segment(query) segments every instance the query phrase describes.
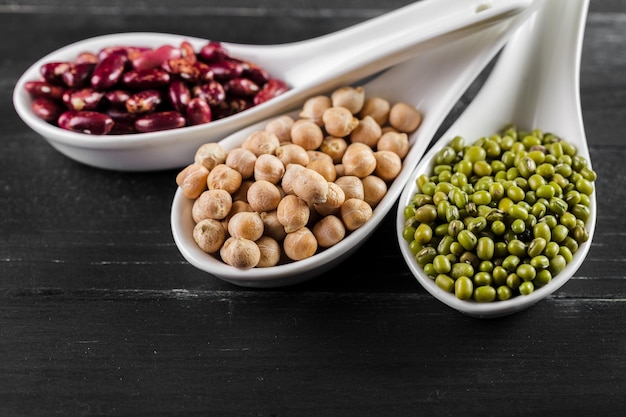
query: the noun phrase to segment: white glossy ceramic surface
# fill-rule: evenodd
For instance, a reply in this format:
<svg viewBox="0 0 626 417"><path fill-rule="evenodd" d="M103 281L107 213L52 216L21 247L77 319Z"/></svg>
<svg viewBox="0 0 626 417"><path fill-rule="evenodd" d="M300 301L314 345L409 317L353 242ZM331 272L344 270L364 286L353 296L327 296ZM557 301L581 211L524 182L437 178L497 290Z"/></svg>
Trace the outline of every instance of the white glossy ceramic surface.
<svg viewBox="0 0 626 417"><path fill-rule="evenodd" d="M308 259L268 268L256 268L248 270L240 270L227 265L214 257L200 250L191 236L194 225L191 215L192 202L184 197L181 191L177 190L172 207L171 222L174 239L183 256L194 266L214 276L237 285L253 287L276 287L299 283L319 275L340 262L360 247L379 225L394 205L411 173L424 153L443 120L472 82L502 47L519 22L516 17L492 24L477 31L446 36L442 39L422 44L416 57L390 69L363 85L367 96L379 95L386 98L392 103L401 101L414 105L423 113L423 123L410 137L411 149L404 161L402 171L390 187L385 197L374 210L372 218L363 226L350 234L335 246L322 251ZM262 121L230 136L220 142L225 149L229 150L239 145L252 131L263 129L267 121Z"/></svg>
<svg viewBox="0 0 626 417"><path fill-rule="evenodd" d="M298 107L307 97L344 85L352 83L413 57L423 43L451 32L474 29L516 15L528 7L530 0L423 0L354 26L328 35L304 41L279 45L250 45L223 43L233 56L254 62L270 72L273 77L284 80L292 87L290 91L270 101L233 116L206 124L167 131L126 135L93 136L60 129L36 117L31 110L31 100L24 88L26 81L38 79L41 64L54 61L71 61L82 51L95 52L104 47L114 45L131 45L155 47L165 44L177 46L184 40L189 41L197 50L208 41L183 35L152 33L124 33L101 36L74 43L51 53L34 63L19 79L14 89L13 100L16 111L26 124L42 136L58 151L79 162L99 168L127 171L149 171L182 167L191 159L195 151L202 143L220 140L229 134L253 123Z"/></svg>
<svg viewBox="0 0 626 417"><path fill-rule="evenodd" d="M573 261L548 284L526 296L518 296L506 301L483 303L459 300L454 294L443 291L419 267L402 236L404 225L403 211L417 191L415 180L421 174L431 172L433 158L439 149L457 135L465 137L467 143L500 131L506 124L513 123L522 129L538 128L546 132L552 132L577 146L579 154L590 160L581 111L579 92L579 65L589 0L537 0L537 11L510 39L491 74L481 90L466 110L425 156L411 176L400 198L397 215L397 235L404 259L420 284L430 293L444 303L461 312L472 316L484 318L503 316L520 311L547 297L566 283L582 264L589 250L594 232L596 219L595 192L591 197L591 216L587 225L590 239L581 245L573 257Z"/></svg>

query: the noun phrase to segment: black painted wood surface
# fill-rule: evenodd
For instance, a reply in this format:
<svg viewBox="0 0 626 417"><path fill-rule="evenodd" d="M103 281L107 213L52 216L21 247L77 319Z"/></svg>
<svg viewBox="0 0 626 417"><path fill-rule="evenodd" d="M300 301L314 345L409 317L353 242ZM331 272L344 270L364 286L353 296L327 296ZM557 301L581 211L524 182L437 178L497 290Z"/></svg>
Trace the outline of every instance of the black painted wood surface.
<svg viewBox="0 0 626 417"><path fill-rule="evenodd" d="M464 316L433 299L415 282L396 247L393 214L355 255L323 277L289 288L254 290L230 285L195 269L180 256L170 233L169 216L177 172L121 173L89 168L58 153L18 118L10 100L17 78L32 62L60 46L92 36L121 31L161 31L245 43L275 43L299 40L335 31L410 3L405 1L178 1L30 1L0 1L0 138L0 416L439 416L620 415L626 405L626 282L625 261L626 139L626 5L621 1L592 0L589 12L582 61L580 87L585 126L597 179L598 215L596 234L588 258L572 279L552 296L529 309L501 319L481 320ZM470 91L457 106L455 115L471 98Z"/></svg>

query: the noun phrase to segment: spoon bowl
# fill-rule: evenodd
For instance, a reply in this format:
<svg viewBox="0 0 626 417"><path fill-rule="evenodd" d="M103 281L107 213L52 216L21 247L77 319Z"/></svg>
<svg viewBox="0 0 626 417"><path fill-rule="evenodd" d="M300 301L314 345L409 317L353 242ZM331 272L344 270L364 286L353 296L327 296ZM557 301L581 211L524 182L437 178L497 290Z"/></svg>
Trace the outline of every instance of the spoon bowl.
<svg viewBox="0 0 626 417"><path fill-rule="evenodd" d="M155 132L120 135L93 136L61 129L38 118L31 110L31 99L24 87L25 83L39 78L39 71L42 64L55 61L73 61L79 53L86 51L95 52L105 47L121 45L156 47L167 44L180 45L182 41L189 41L197 51L207 40L181 35L158 33L123 33L101 36L77 42L51 53L34 63L19 79L13 93L14 108L26 124L42 136L57 150L76 161L99 168L126 171L150 171L182 167L191 159L196 149L203 143L216 141L249 125L300 106L307 97L355 82L408 59L418 52L422 43L438 38L447 33L471 31L518 14L529 6L530 0L423 0L378 17L328 35L303 41L276 45L248 45L223 42L231 56L253 62L290 86L290 90L273 99L237 114L205 124Z"/></svg>
<svg viewBox="0 0 626 417"><path fill-rule="evenodd" d="M202 251L194 241L192 233L194 225L191 214L192 201L184 197L180 189L176 190L171 211L171 224L174 240L181 253L189 263L213 276L237 285L249 287L277 287L301 283L325 272L353 253L372 234L395 204L410 174L424 153L443 120L467 88L503 46L518 21L516 17L495 22L478 30L467 32L449 33L428 42L421 43L415 57L387 70L363 83L366 96L378 96L386 98L390 103L405 102L418 108L423 113L423 121L417 130L409 135L410 150L403 162L401 171L389 187L385 196L374 209L372 217L360 228L352 232L336 245L321 251L309 258L272 267L241 270L227 265L217 258ZM264 128L268 121L262 121L226 137L219 143L227 151L241 144L250 133Z"/></svg>
<svg viewBox="0 0 626 417"><path fill-rule="evenodd" d="M431 175L436 154L456 136L464 137L467 145L480 138L502 131L506 125L512 124L523 130L529 131L536 128L555 134L575 146L578 154L591 163L582 119L579 92L579 67L585 23L589 0L539 0L526 12L532 14L510 39L481 90L463 113L431 148L414 171L400 197L397 215L397 236L404 260L419 283L430 293L445 304L467 315L484 318L503 316L522 310L547 297L567 282L582 264L590 247L595 227L596 214L595 193L590 195L590 217L585 225L590 238L580 245L571 262L546 285L536 289L528 295L519 295L504 301L480 302L458 299L454 293L442 290L417 262L402 234L405 225L404 208L408 206L418 189L415 180L422 174Z"/></svg>

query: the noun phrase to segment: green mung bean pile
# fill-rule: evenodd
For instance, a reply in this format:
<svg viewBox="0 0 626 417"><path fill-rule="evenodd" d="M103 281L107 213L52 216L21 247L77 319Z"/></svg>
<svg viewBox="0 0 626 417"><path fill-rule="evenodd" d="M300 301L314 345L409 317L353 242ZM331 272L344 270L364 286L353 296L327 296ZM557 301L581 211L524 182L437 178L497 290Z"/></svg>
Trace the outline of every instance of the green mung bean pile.
<svg viewBox="0 0 626 417"><path fill-rule="evenodd" d="M550 282L572 259L579 246L590 239L585 225L591 216L590 196L594 191L595 173L586 159L578 154L576 147L553 134L539 130L525 131L509 126L497 134L479 139L467 146L463 137L456 137L437 153L430 175L423 174L416 179L417 191L410 204L404 208L405 225L402 234L417 262L439 287L456 295L459 299L486 302L507 300L516 296L529 294Z"/></svg>

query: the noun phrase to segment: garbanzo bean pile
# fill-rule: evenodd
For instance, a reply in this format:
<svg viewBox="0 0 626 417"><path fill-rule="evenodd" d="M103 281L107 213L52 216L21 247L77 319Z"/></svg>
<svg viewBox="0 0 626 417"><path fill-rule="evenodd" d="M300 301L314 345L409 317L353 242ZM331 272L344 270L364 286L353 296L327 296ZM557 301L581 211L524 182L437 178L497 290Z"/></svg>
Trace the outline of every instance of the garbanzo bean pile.
<svg viewBox="0 0 626 417"><path fill-rule="evenodd" d="M176 181L186 198L193 199L192 216L195 223L193 237L202 250L237 268L268 267L309 258L319 251L335 245L370 219L374 209L387 192L388 186L401 171L403 160L410 148L408 133L415 131L421 123L422 115L416 108L403 102L391 103L383 97L366 97L364 87L345 86L337 89L328 96L322 95L311 97L305 102L296 119L286 115L273 118L264 128L249 135L239 147L227 151L218 143L206 143L197 150L193 162L177 175Z"/></svg>
<svg viewBox="0 0 626 417"><path fill-rule="evenodd" d="M526 295L545 285L569 263L580 245L589 239L586 224L591 215L590 196L593 192L596 175L585 158L579 155L573 145L555 135L536 130L525 132L510 127L495 135L482 138L468 146L462 137L456 137L436 155L432 173L417 178L418 191L404 211L406 221L403 234L417 262L439 287L456 295L458 299L485 302L509 299L517 295Z"/></svg>

